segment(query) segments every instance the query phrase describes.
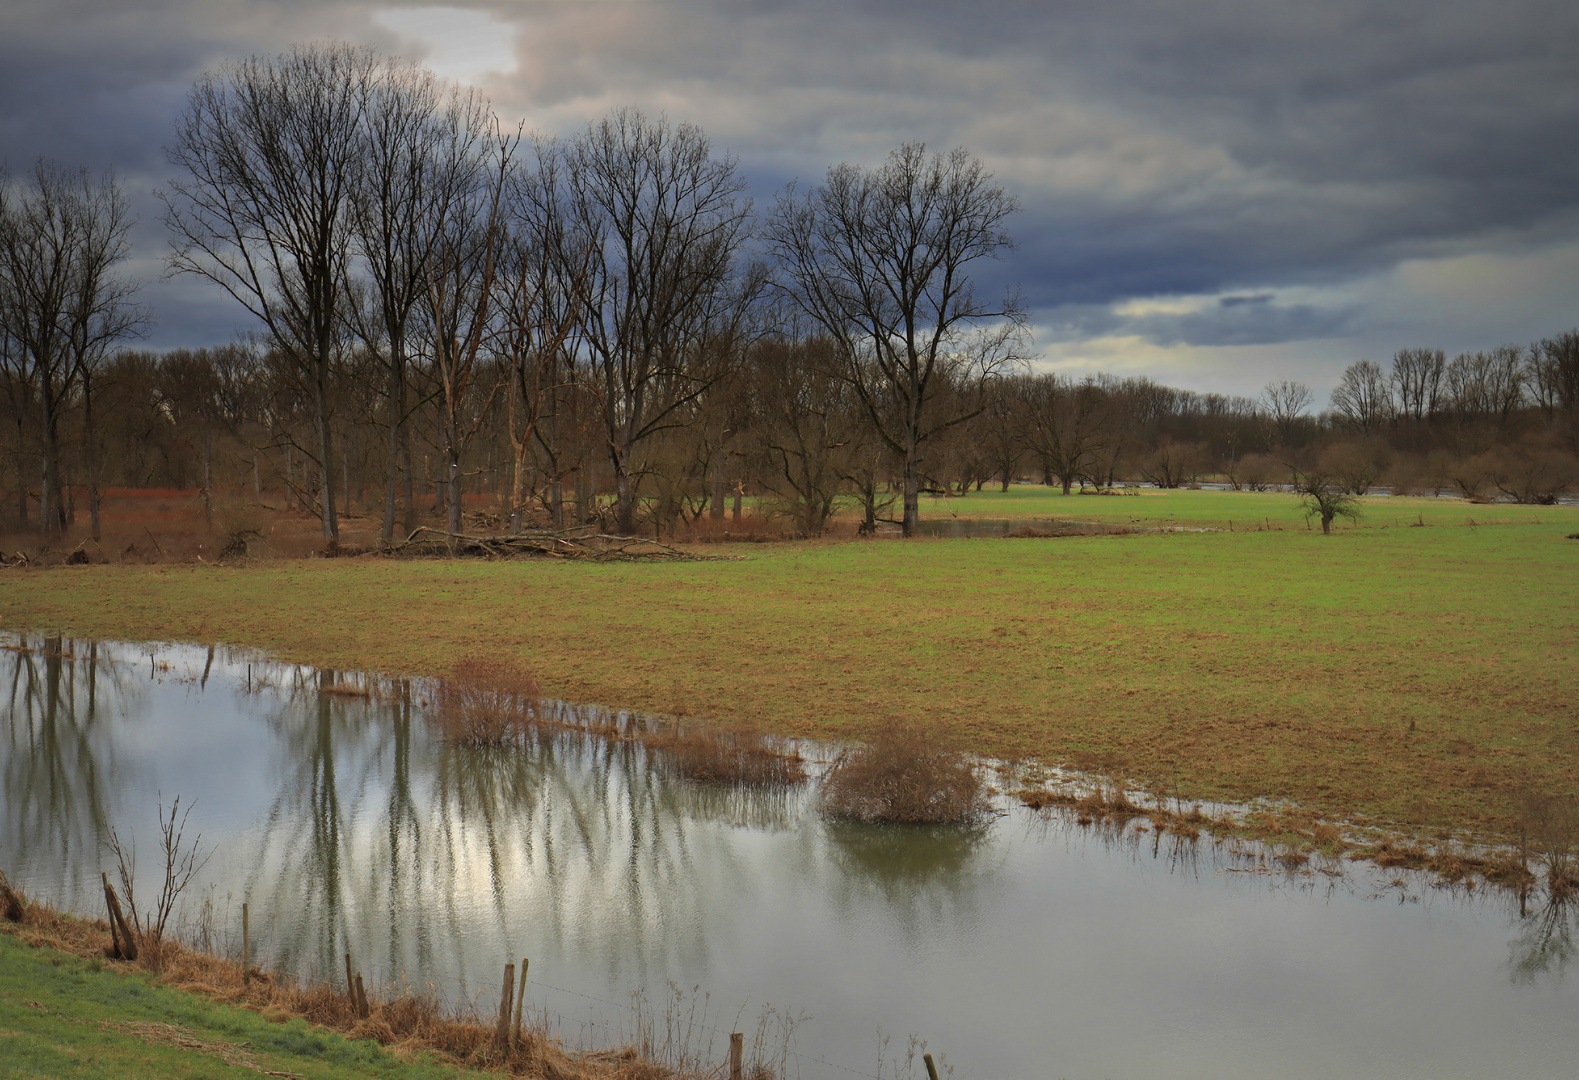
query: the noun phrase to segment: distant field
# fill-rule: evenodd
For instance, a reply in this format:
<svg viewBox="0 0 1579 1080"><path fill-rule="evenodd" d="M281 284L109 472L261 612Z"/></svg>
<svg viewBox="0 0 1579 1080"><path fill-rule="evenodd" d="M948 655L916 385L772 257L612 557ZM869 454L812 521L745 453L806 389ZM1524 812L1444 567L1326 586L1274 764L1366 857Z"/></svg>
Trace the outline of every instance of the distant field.
<svg viewBox="0 0 1579 1080"><path fill-rule="evenodd" d="M688 713L808 735L851 736L877 717L900 716L942 726L970 748L1111 769L1197 797L1290 797L1319 809L1444 827L1505 828L1516 790L1579 794L1579 543L1579 509L1489 506L1434 499L1372 499L1359 529L1307 531L1290 495L1149 490L1139 496L1077 497L1028 488L922 505L925 516L1099 516L1106 520L1187 523L1235 531L1033 540L881 540L699 548L742 555L744 561L633 565L298 560L234 568L179 566L61 568L0 575L0 626L129 638L171 638L253 645L324 666L436 675L467 655L505 656L533 667L549 692L580 700Z"/></svg>
<svg viewBox="0 0 1579 1080"><path fill-rule="evenodd" d="M1022 518L1049 517L1153 525L1178 524L1240 530L1264 527L1305 529L1306 525L1296 496L1277 492L1136 488L1112 495L1063 495L1061 489L1019 484L1002 493L994 486L961 498L922 497L920 507L922 518ZM1475 504L1452 497L1394 497L1382 495L1360 498L1362 517L1357 523L1342 522L1340 528L1386 528L1413 524L1526 523L1569 521L1579 523L1579 508L1526 506L1505 503Z"/></svg>

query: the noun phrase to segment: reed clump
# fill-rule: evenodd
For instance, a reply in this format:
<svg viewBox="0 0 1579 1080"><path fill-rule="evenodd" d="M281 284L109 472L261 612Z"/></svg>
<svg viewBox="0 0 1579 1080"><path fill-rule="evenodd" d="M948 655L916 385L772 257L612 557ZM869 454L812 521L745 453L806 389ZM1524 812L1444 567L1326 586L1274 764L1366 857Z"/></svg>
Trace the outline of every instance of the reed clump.
<svg viewBox="0 0 1579 1080"><path fill-rule="evenodd" d="M534 722L540 691L537 681L530 673L513 664L467 657L457 661L451 675L437 681L432 698L429 715L444 740L457 745L489 747L506 745L520 741Z"/></svg>
<svg viewBox="0 0 1579 1080"><path fill-rule="evenodd" d="M681 777L698 783L760 787L787 786L801 783L806 777L803 760L798 754L785 752L776 747L761 733L705 727L692 727L645 734L642 740L649 748L660 752L664 761Z"/></svg>
<svg viewBox="0 0 1579 1080"><path fill-rule="evenodd" d="M984 781L975 765L962 753L941 743L935 734L919 726L890 721L871 727L864 745L844 751L822 783L821 811L834 818L867 823L920 824L973 824L990 810Z"/></svg>

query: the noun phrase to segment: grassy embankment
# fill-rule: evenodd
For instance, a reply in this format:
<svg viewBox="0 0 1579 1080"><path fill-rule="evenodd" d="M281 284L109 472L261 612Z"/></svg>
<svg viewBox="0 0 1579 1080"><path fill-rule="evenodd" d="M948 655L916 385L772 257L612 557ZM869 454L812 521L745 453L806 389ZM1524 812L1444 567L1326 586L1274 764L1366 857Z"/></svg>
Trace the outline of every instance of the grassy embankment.
<svg viewBox="0 0 1579 1080"><path fill-rule="evenodd" d="M439 675L470 655L524 663L553 695L762 725L777 732L843 737L882 717L936 724L971 749L1108 770L1197 798L1289 798L1325 814L1475 830L1508 830L1516 792L1579 795L1579 545L1579 510L1402 498L1366 500L1363 526L1325 537L1307 527L1288 494L1185 491L1066 498L1043 488L923 502L926 517L1088 517L1123 523L1197 525L1235 531L1035 540L818 542L705 549L744 555L743 561L658 564L388 562L379 559L260 562L247 567L105 566L8 573L0 582L0 626L134 639L163 638L248 644L328 667Z"/></svg>
<svg viewBox="0 0 1579 1080"><path fill-rule="evenodd" d="M257 1078L260 1074L330 1080L389 1078L393 1080L455 1080L486 1075L443 1065L416 1054L400 1057L371 1041L351 1039L297 1019L272 1021L261 1014L162 984L153 976L130 965L24 943L14 932L0 930L0 1076L69 1078L136 1077L185 1078Z"/></svg>

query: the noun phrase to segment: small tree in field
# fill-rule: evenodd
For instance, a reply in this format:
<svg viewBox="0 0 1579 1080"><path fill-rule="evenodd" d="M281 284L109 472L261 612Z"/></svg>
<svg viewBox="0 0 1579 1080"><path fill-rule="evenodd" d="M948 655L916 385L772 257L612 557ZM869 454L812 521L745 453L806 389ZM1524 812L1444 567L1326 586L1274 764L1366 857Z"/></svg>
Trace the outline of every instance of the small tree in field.
<svg viewBox="0 0 1579 1080"><path fill-rule="evenodd" d="M1324 534L1330 534L1333 520L1339 517L1357 521L1361 516L1357 498L1349 492L1347 485L1338 478L1321 473L1301 473L1296 471L1293 491L1299 496L1306 520L1320 516Z"/></svg>

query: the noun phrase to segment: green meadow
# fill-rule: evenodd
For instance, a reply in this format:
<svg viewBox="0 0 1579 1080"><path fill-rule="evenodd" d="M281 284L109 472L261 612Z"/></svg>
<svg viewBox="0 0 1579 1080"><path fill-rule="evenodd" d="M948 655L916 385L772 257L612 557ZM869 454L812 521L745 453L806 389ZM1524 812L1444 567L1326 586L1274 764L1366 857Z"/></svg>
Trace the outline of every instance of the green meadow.
<svg viewBox="0 0 1579 1080"><path fill-rule="evenodd" d="M1367 498L1359 528L1309 529L1289 494L1146 490L1137 495L1081 496L1020 487L922 503L924 517L1061 517L1212 530L1046 539L880 540L697 546L735 560L668 563L394 561L376 558L259 562L246 566L96 566L8 572L0 581L0 625L84 636L229 642L336 669L444 675L463 657L502 658L531 668L549 694L809 736L855 738L874 720L894 718L935 726L969 750L1108 771L1194 799L1292 799L1317 812L1438 829L1507 830L1517 793L1579 794L1579 540L1579 508L1468 504L1448 499Z"/></svg>

